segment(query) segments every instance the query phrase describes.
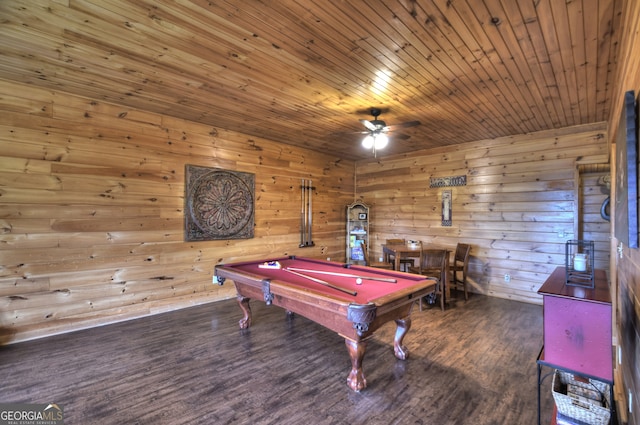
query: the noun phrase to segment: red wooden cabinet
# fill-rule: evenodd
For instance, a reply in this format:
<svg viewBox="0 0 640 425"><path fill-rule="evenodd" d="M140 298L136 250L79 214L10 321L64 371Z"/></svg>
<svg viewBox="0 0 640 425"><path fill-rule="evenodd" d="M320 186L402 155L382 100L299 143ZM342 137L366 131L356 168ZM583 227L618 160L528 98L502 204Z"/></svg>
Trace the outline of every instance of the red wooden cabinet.
<svg viewBox="0 0 640 425"><path fill-rule="evenodd" d="M606 274L603 270L595 270L595 285L594 289L565 285L565 269L559 266L550 276L537 293L543 294L544 328L544 349L546 361L559 367L605 381L613 381L612 337L612 306Z"/></svg>
<svg viewBox="0 0 640 425"><path fill-rule="evenodd" d="M611 298L606 274L604 270L595 269L594 288L566 285L566 272L564 267L557 267L537 292L543 296L544 332L544 345L537 360L538 370L538 406L540 410L540 386L545 377L541 377L541 366L547 366L608 383L612 392L613 386L612 312ZM538 412L538 421L540 424L540 412Z"/></svg>

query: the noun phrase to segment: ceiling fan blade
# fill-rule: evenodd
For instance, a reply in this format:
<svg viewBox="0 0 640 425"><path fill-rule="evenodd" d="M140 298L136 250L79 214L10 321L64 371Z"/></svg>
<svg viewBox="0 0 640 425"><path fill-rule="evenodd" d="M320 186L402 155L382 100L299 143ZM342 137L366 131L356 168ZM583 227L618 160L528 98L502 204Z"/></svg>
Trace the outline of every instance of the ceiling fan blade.
<svg viewBox="0 0 640 425"><path fill-rule="evenodd" d="M356 134L370 134L371 132L367 130L364 130L360 131L354 131L340 132L336 132L330 133L330 136L333 137L348 136Z"/></svg>
<svg viewBox="0 0 640 425"><path fill-rule="evenodd" d="M412 136L400 133L394 133L392 136L394 140L406 140L410 138Z"/></svg>
<svg viewBox="0 0 640 425"><path fill-rule="evenodd" d="M394 131L400 129L414 127L422 124L421 123L420 121L410 121L408 122L402 123L388 126L389 131Z"/></svg>
<svg viewBox="0 0 640 425"><path fill-rule="evenodd" d="M361 119L360 118L360 122L368 129L372 131L376 131L377 129L377 128L374 124L367 120Z"/></svg>

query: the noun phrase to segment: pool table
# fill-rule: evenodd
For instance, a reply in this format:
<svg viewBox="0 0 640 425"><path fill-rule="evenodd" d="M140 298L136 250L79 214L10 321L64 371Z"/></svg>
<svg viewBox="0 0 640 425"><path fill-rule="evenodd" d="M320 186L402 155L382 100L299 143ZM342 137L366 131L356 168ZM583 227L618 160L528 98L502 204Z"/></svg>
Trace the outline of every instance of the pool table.
<svg viewBox="0 0 640 425"><path fill-rule="evenodd" d="M299 314L343 336L353 366L347 378L347 385L356 392L364 389L367 384L362 367L367 342L376 330L393 319L397 326L394 339L394 355L404 361L408 356L408 351L402 342L411 325L410 314L416 301L435 290L436 282L423 276L401 272L293 256L279 258L217 265L214 272L220 285L227 279L233 280L236 288L239 305L244 315L239 323L241 328L248 328L251 324L250 299L257 299L283 308L289 313Z"/></svg>

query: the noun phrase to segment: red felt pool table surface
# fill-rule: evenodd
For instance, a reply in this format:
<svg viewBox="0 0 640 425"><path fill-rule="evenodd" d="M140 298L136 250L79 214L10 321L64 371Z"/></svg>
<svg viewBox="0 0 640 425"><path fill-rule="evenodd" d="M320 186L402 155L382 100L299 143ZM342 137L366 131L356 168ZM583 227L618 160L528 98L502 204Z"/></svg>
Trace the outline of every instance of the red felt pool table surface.
<svg viewBox="0 0 640 425"><path fill-rule="evenodd" d="M371 337L374 331L388 321L395 320L397 327L394 342L394 352L397 358L405 360L409 352L402 342L410 327L410 314L415 303L423 296L434 291L436 282L423 276L406 273L355 265L347 265L335 262L290 256L253 261L219 265L214 269L221 285L227 279L233 280L238 296L238 302L245 316L240 320L240 328L250 328L252 319L249 303L250 299L259 300L284 308L287 312L300 314L338 333L344 337L352 362L352 370L347 380L348 386L357 392L366 387L362 365L367 339ZM267 263L277 263L277 268L262 268Z"/></svg>
<svg viewBox="0 0 640 425"><path fill-rule="evenodd" d="M317 292L325 296L333 297L351 303L364 304L371 303L384 303L386 297L413 290L417 287L424 286L425 276L395 272L387 270L355 265L346 266L342 263L302 258L283 257L267 261L263 260L225 265L233 270L258 277L262 280L268 279L309 291ZM337 286L356 292L355 296L346 293L323 285L300 275L300 274L318 279ZM268 261L274 261L280 263L281 269L259 268ZM386 279L395 279L396 283L374 280L368 280L367 277ZM362 276L362 283L357 285L355 277L341 276L344 275ZM327 273L337 273L333 275Z"/></svg>

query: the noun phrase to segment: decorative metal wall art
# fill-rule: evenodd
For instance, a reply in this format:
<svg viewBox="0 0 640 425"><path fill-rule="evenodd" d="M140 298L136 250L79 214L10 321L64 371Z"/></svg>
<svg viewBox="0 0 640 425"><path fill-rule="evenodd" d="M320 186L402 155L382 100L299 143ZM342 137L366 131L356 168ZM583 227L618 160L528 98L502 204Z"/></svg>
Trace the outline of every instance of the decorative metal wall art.
<svg viewBox="0 0 640 425"><path fill-rule="evenodd" d="M254 237L254 202L255 178L254 174L190 165L186 165L185 172L185 241L196 241L234 239L246 239Z"/></svg>
<svg viewBox="0 0 640 425"><path fill-rule="evenodd" d="M466 186L466 174L461 176L437 177L430 178L430 188L446 187L459 186Z"/></svg>
<svg viewBox="0 0 640 425"><path fill-rule="evenodd" d="M442 192L442 226L452 226L452 190L447 190Z"/></svg>

